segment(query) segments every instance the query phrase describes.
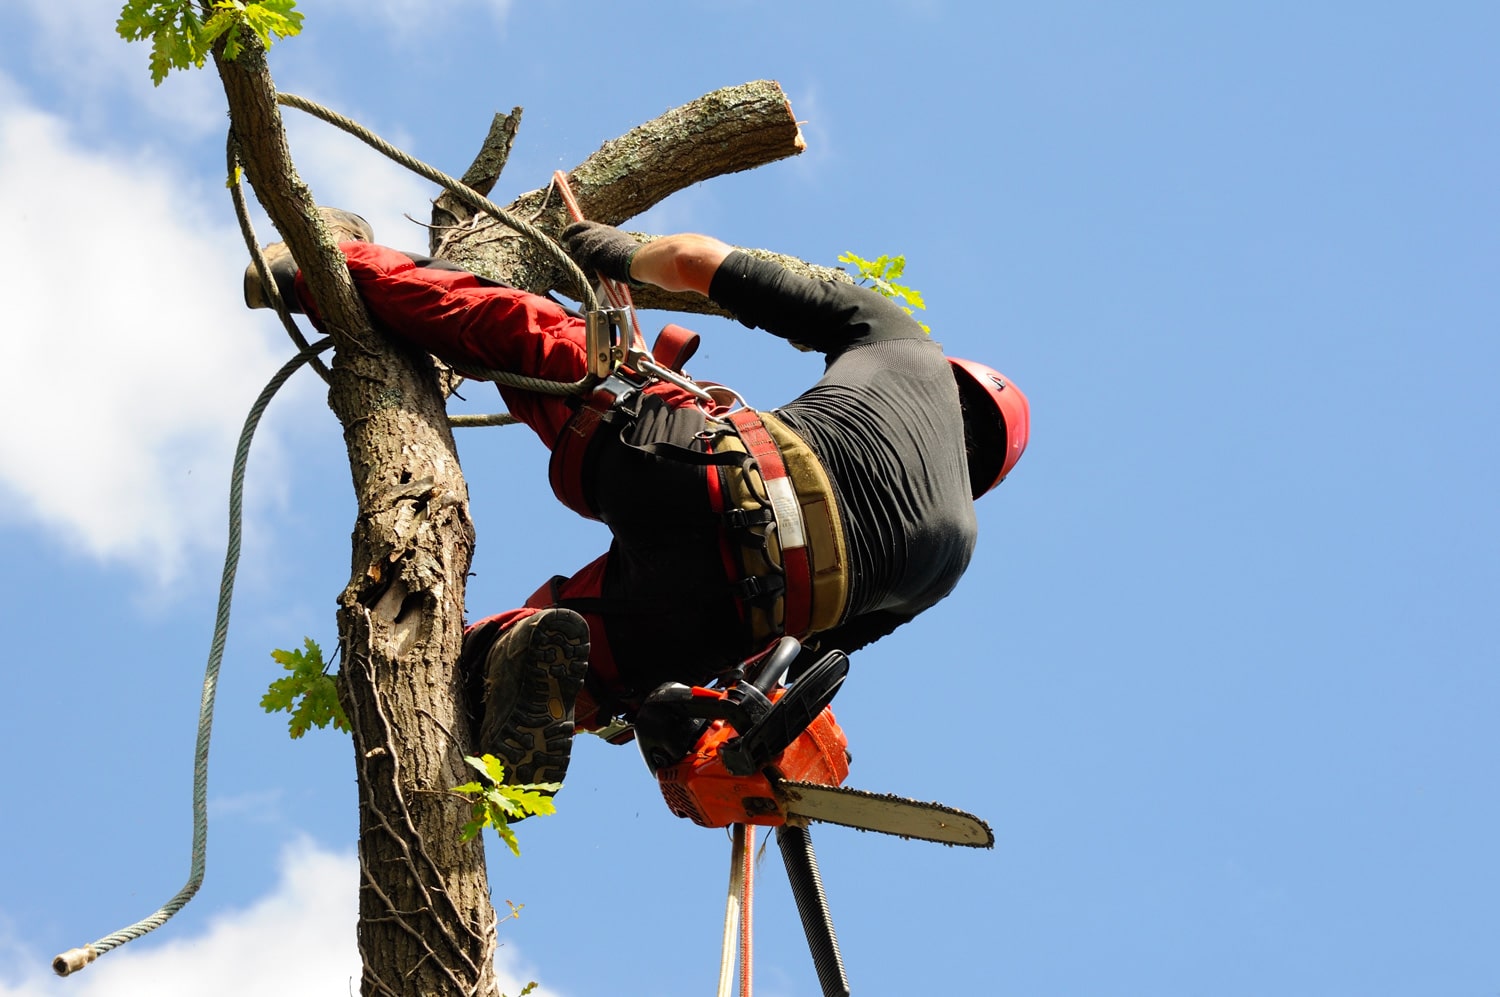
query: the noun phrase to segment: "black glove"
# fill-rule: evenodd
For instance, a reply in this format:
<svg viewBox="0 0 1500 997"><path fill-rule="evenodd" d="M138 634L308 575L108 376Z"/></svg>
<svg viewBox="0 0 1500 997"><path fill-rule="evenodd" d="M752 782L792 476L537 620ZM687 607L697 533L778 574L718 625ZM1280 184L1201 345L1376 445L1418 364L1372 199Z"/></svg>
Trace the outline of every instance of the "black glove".
<svg viewBox="0 0 1500 997"><path fill-rule="evenodd" d="M562 232L562 242L567 252L585 273L598 273L612 279L630 283L630 262L641 246L635 239L615 227L591 221L573 223Z"/></svg>

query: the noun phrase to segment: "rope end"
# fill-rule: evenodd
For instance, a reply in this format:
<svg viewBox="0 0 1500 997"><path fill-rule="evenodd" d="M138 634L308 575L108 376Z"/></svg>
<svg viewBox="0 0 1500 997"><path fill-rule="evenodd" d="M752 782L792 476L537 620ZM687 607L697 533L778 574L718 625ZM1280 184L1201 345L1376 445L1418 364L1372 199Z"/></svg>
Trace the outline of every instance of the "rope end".
<svg viewBox="0 0 1500 997"><path fill-rule="evenodd" d="M84 968L98 957L98 953L93 946L89 945L84 947L71 949L57 956L52 963L52 967L58 976L65 977Z"/></svg>

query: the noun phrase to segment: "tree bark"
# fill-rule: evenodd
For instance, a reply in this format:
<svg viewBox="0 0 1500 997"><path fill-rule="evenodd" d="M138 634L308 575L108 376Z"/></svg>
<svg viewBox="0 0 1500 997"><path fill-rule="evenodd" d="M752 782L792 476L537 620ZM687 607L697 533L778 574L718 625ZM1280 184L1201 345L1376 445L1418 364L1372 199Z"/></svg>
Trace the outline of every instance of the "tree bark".
<svg viewBox="0 0 1500 997"><path fill-rule="evenodd" d="M337 348L331 371L329 402L343 427L359 512L352 535L352 578L339 599L339 630L343 656L341 697L352 728L358 776L360 897L358 934L365 995L494 994L495 925L481 840L460 843L459 830L468 809L446 790L469 780L462 757L473 753L456 666L462 639L464 588L474 540L463 479L431 359L398 348L370 327L340 254L318 222L313 199L293 168L262 49L251 40L233 63L215 54L243 167L262 204L301 266Z"/></svg>

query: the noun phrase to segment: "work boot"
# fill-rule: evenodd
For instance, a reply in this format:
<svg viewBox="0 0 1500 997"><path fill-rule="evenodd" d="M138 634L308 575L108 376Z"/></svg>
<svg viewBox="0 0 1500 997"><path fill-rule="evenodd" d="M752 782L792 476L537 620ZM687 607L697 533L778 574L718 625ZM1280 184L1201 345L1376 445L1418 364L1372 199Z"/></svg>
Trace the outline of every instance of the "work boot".
<svg viewBox="0 0 1500 997"><path fill-rule="evenodd" d="M366 220L355 214L331 207L318 207L320 217L336 243L350 241L373 242L373 230ZM261 250L266 258L268 269L289 306L296 310L292 290L298 268L284 242L276 242ZM273 307L253 262L247 267L244 278L244 296L247 307L254 309Z"/></svg>
<svg viewBox="0 0 1500 997"><path fill-rule="evenodd" d="M574 731L574 702L584 681L590 644L587 622L578 614L568 609L547 609L525 618L501 633L487 652L485 663L484 709L478 741L480 752L492 754L504 763L506 784L562 783L568 767Z"/></svg>

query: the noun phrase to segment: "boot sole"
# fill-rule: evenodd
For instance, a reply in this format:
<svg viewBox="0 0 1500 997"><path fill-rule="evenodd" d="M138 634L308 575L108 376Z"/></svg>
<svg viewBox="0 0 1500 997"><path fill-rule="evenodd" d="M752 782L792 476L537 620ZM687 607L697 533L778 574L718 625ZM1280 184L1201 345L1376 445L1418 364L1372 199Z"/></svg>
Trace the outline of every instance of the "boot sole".
<svg viewBox="0 0 1500 997"><path fill-rule="evenodd" d="M507 784L561 783L564 779L570 759L574 732L573 705L585 679L589 649L588 625L575 614L561 610L546 610L520 625L530 624L525 648L506 657L512 662L523 658L525 667L508 669L512 674L499 676L489 698L512 701L513 705L507 718L487 718L481 734L481 747L504 762Z"/></svg>

